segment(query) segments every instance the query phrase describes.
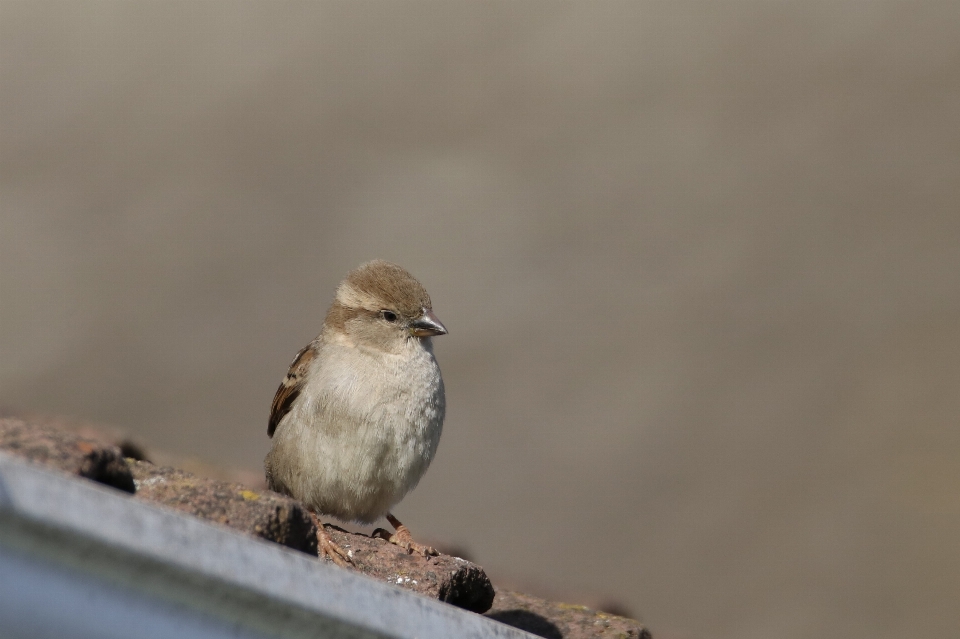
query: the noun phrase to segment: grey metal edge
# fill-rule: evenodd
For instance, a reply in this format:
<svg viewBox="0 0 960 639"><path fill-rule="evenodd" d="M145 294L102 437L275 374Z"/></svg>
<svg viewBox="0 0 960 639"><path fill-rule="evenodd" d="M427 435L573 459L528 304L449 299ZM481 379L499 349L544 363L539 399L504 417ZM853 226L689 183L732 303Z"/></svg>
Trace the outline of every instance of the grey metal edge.
<svg viewBox="0 0 960 639"><path fill-rule="evenodd" d="M327 564L299 552L136 499L117 490L47 470L0 451L0 637L54 636L91 637L386 637L426 639L529 638L533 635L477 615Z"/></svg>

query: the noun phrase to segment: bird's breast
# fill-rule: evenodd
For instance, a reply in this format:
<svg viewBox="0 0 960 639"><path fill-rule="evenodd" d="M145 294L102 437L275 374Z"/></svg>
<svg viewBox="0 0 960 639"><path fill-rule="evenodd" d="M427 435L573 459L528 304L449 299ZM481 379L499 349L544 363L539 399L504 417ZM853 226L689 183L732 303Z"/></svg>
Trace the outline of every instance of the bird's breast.
<svg viewBox="0 0 960 639"><path fill-rule="evenodd" d="M371 521L384 514L419 482L436 453L445 413L444 387L439 368L431 352L417 344L416 348L401 354L370 353L354 348L334 348L323 355L292 410L279 434L296 446L301 470L293 480L303 484L304 499L325 513L349 520Z"/></svg>

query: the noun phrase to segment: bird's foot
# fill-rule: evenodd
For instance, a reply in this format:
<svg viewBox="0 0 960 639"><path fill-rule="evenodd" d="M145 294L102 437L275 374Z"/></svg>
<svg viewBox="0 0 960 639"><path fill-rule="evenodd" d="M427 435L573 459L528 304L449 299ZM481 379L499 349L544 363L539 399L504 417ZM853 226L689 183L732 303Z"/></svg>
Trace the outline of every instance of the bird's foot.
<svg viewBox="0 0 960 639"><path fill-rule="evenodd" d="M395 534L391 534L383 528L378 528L372 533L372 537L385 539L387 541L403 548L410 554L418 554L425 557L437 556L440 553L432 547L417 543L413 539L409 529L391 514L388 513L386 517L390 523L396 530Z"/></svg>
<svg viewBox="0 0 960 639"><path fill-rule="evenodd" d="M316 526L317 531L318 553L318 558L328 557L338 566L346 568L355 565L348 551L346 551L334 542L326 531L316 514L311 512L311 517Z"/></svg>

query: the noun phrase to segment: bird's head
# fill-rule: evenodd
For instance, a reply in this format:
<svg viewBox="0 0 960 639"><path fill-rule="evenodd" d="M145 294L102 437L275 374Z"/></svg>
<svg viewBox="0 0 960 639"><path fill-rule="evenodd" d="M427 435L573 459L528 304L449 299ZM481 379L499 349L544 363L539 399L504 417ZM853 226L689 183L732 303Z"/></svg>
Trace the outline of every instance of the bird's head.
<svg viewBox="0 0 960 639"><path fill-rule="evenodd" d="M399 352L409 339L428 340L433 336L446 334L447 330L433 312L431 300L425 288L408 272L400 266L381 260L373 260L351 271L339 286L325 323L327 329L339 333L354 343L377 348L389 352Z"/></svg>

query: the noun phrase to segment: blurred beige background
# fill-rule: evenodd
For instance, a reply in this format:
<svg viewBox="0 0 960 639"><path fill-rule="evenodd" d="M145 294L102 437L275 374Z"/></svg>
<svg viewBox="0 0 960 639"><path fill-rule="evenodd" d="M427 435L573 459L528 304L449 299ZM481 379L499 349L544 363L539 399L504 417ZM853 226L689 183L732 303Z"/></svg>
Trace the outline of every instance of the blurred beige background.
<svg viewBox="0 0 960 639"><path fill-rule="evenodd" d="M420 536L463 544L496 577L619 599L663 638L955 637L960 622L960 3L951 1L391 2L0 2L0 407L79 416L128 429L149 447L260 471L269 402L292 357L318 330L335 286L347 270L374 256L397 261L423 280L451 334L435 344L448 387L449 415L438 458L422 484L396 511Z"/></svg>

